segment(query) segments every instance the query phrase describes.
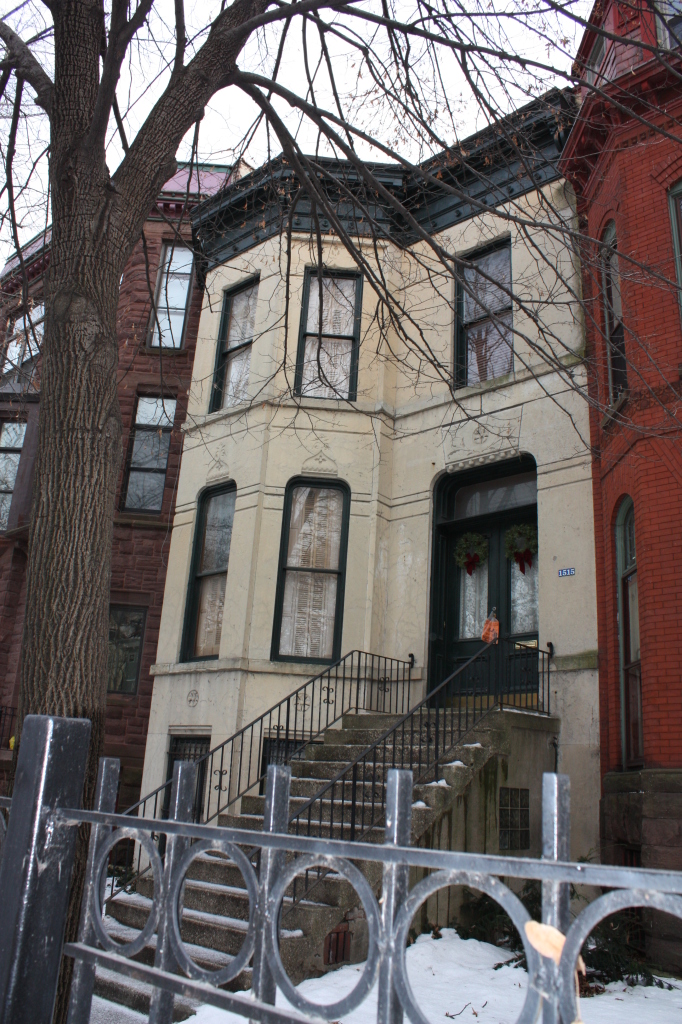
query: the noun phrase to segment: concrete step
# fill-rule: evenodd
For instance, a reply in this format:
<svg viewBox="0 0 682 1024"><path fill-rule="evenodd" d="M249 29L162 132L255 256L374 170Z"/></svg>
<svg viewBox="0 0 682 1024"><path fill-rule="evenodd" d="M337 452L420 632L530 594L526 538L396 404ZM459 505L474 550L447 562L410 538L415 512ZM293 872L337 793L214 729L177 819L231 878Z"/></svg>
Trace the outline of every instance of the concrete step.
<svg viewBox="0 0 682 1024"><path fill-rule="evenodd" d="M262 831L263 819L261 815L253 815L243 814L238 816L228 815L219 815L218 824L225 827ZM313 819L309 834L307 819L300 819L298 823L291 823L288 830L290 835L313 835L320 838L330 838L330 828L329 823L324 821L320 823ZM351 830L350 824L334 824L331 834L333 838L350 839ZM366 837L364 841L371 842L384 842L384 827L374 827ZM361 827L358 821L356 831ZM369 824L367 819L365 825Z"/></svg>
<svg viewBox="0 0 682 1024"><path fill-rule="evenodd" d="M152 987L147 984L124 976L115 971L109 970L98 966L96 970L94 992L96 996L106 1000L126 1007L147 1017L149 1011ZM200 1003L183 997L176 996L174 1001L173 1018L174 1022L184 1021L195 1015Z"/></svg>
<svg viewBox="0 0 682 1024"><path fill-rule="evenodd" d="M318 778L292 778L290 791L292 799L298 798L307 799L317 795L325 781ZM348 773L346 777L341 779L333 788L333 795L335 800L347 800L352 799L352 774ZM374 789L376 797L380 798L385 788L383 778L374 782L358 780L356 787L356 799L360 799L361 791L370 792ZM327 792L331 798L332 789ZM242 801L242 810L244 805Z"/></svg>

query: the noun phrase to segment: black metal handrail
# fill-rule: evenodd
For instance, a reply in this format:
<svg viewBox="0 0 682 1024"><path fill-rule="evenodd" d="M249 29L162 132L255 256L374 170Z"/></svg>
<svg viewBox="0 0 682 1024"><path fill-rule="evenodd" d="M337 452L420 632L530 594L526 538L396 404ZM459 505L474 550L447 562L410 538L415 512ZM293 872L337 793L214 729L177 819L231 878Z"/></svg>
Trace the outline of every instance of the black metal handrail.
<svg viewBox="0 0 682 1024"><path fill-rule="evenodd" d="M348 713L366 711L399 714L407 712L411 705L413 659L406 661L354 650L307 681L265 712L208 752L195 759L197 766L193 821L207 823L230 811L239 800L263 784L269 764L287 764L297 757L328 728ZM148 818L167 819L172 782L171 777L123 813ZM109 899L128 887L140 873L141 851L138 847L136 870L130 862L132 850L124 854L124 862L114 866L116 882Z"/></svg>
<svg viewBox="0 0 682 1024"><path fill-rule="evenodd" d="M485 645L461 665L323 786L289 817L289 830L299 835L360 841L384 821L386 773L393 768L410 769L415 783L439 779L444 758L483 717L497 707L509 706L545 714L550 713L549 653L522 642L502 640ZM294 903L304 897L325 872L316 869L313 882L306 873L303 883L297 878L294 888Z"/></svg>
<svg viewBox="0 0 682 1024"><path fill-rule="evenodd" d="M9 706L0 706L0 749L8 749L10 741L13 734L13 728L16 717L17 709Z"/></svg>

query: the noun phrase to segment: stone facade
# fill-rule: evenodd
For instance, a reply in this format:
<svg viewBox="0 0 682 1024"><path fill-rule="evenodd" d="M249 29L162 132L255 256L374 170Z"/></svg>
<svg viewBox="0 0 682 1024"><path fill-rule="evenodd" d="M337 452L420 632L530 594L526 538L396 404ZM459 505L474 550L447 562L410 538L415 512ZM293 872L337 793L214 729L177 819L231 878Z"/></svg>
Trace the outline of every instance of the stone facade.
<svg viewBox="0 0 682 1024"><path fill-rule="evenodd" d="M382 339L375 319L376 297L366 281L362 295L357 397L353 402L292 396L286 382L295 378L295 355L306 269L315 264L315 246L304 226L291 237L289 333L285 335L286 247L274 214L253 213L253 232L240 197L258 189L258 171L239 181L234 236L224 227L230 216L231 190L198 212L194 222L201 235L214 214L222 225L216 246L207 245L208 268L168 564L142 791L149 792L166 779L170 743L174 735L208 737L215 746L320 669L311 662L273 660L273 637L285 498L292 481L343 482L350 496L341 653L357 648L416 661L415 675L425 681L429 663L435 495L444 477L478 468L491 472L502 465L513 475L525 454L537 468L537 519L539 542L539 646L554 645L551 682L552 711L561 722L557 748L547 758L571 776L573 791L573 856L586 855L598 845L599 736L596 649L596 588L587 405L538 352L536 329L521 313L517 318L513 372L452 394L445 380L411 373L402 340L390 332ZM184 646L201 496L220 484L237 487L218 656L193 661ZM548 259L541 272L522 231L490 212L478 215L457 211L436 238L449 251L467 253L506 237L510 240L512 279L533 304L549 292L570 303L549 267L556 266L577 286L579 274L570 254L546 238ZM361 249L372 268L379 264L443 366L453 365L453 281L428 274L411 255L382 240ZM258 275L258 292L248 394L242 403L210 412L224 294ZM578 317L556 314L555 330L562 347L561 359L582 380L583 335ZM324 238L324 265L339 271L355 269L351 257L329 231ZM565 217L572 217L571 195L555 172L547 175L546 194ZM538 192L527 185L513 208L532 218L540 208ZM575 573L560 577L558 569L571 566Z"/></svg>

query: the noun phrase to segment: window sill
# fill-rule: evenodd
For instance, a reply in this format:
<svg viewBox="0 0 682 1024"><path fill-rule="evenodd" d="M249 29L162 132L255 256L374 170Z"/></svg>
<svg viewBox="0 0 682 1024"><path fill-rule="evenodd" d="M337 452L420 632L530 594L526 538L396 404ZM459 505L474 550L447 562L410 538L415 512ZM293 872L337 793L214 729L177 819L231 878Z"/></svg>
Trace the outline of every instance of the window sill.
<svg viewBox="0 0 682 1024"><path fill-rule="evenodd" d="M605 429L616 417L629 398L629 392L626 388L621 394L618 399L609 406L601 421L601 428Z"/></svg>
<svg viewBox="0 0 682 1024"><path fill-rule="evenodd" d="M147 513L117 512L114 518L114 525L137 527L160 530L168 528L167 516L164 518L161 512Z"/></svg>
<svg viewBox="0 0 682 1024"><path fill-rule="evenodd" d="M187 355L187 348L184 344L180 347L164 347L148 345L144 346L144 351L148 354L153 355L172 356Z"/></svg>

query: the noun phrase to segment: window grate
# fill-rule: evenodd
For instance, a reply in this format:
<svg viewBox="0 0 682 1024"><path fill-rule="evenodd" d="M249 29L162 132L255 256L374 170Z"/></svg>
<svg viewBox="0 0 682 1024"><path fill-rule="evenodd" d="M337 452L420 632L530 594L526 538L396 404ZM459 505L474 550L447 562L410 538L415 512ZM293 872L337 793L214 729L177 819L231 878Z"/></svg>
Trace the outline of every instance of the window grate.
<svg viewBox="0 0 682 1024"><path fill-rule="evenodd" d="M499 794L499 844L500 850L525 850L530 848L529 799L529 790L520 788L500 787Z"/></svg>

